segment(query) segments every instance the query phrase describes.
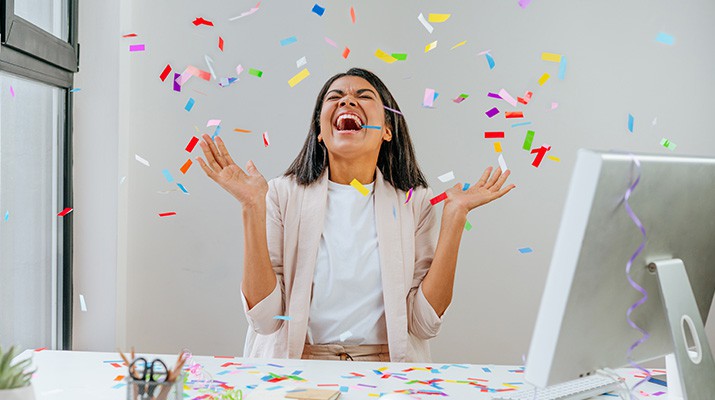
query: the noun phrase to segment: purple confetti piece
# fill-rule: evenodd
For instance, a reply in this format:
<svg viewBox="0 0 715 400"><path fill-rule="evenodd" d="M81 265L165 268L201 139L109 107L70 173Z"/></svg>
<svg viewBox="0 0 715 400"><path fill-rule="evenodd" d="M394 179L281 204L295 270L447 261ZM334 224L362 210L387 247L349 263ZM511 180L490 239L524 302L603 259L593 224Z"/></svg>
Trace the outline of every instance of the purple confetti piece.
<svg viewBox="0 0 715 400"><path fill-rule="evenodd" d="M487 96L492 98L501 99L502 99L500 95L496 93L488 92Z"/></svg>
<svg viewBox="0 0 715 400"><path fill-rule="evenodd" d="M484 113L490 118L491 118L498 114L499 114L499 112L498 108L494 107L493 108L489 110L486 112Z"/></svg>
<svg viewBox="0 0 715 400"><path fill-rule="evenodd" d="M181 86L177 81L181 74L177 73L174 73L174 81L173 90L177 92L181 92Z"/></svg>
<svg viewBox="0 0 715 400"><path fill-rule="evenodd" d="M130 52L134 52L145 51L145 45L143 44L137 44L135 45L131 45L129 46L129 50Z"/></svg>
<svg viewBox="0 0 715 400"><path fill-rule="evenodd" d="M519 0L518 3L521 8L524 9L530 4L532 0Z"/></svg>

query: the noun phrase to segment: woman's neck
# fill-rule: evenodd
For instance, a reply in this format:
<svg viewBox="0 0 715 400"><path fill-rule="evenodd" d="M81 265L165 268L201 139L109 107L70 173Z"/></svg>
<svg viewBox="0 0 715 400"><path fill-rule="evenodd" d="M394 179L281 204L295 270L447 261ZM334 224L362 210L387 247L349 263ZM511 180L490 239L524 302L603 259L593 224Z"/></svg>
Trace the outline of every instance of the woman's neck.
<svg viewBox="0 0 715 400"><path fill-rule="evenodd" d="M357 160L335 159L329 159L329 180L336 183L349 185L356 178L361 184L368 184L374 182L375 176L376 164L377 160Z"/></svg>

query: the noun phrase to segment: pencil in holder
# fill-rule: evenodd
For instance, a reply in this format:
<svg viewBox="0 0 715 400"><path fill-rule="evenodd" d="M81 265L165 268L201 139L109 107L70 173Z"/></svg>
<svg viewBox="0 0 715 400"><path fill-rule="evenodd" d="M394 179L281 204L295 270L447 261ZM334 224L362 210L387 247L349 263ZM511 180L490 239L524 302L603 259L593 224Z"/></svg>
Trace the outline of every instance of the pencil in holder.
<svg viewBox="0 0 715 400"><path fill-rule="evenodd" d="M168 381L160 382L134 379L130 376L126 378L127 384L127 400L183 400L183 373L173 382Z"/></svg>

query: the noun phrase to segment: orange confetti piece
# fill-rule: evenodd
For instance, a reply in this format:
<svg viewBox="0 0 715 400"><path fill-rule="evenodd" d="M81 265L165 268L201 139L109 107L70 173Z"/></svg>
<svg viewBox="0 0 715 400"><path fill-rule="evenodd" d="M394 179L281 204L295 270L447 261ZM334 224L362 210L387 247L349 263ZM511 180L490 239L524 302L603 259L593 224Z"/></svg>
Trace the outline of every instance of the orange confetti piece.
<svg viewBox="0 0 715 400"><path fill-rule="evenodd" d="M218 45L219 49L222 51L224 51L224 40L223 38L219 36Z"/></svg>
<svg viewBox="0 0 715 400"><path fill-rule="evenodd" d="M514 111L516 112L505 112L505 117L508 118L523 118L523 112L519 111Z"/></svg>
<svg viewBox="0 0 715 400"><path fill-rule="evenodd" d="M355 25L356 19L355 11L352 5L350 8L350 14L353 25L354 23Z"/></svg>
<svg viewBox="0 0 715 400"><path fill-rule="evenodd" d="M125 376L123 375L119 375L115 377L114 380L115 381L119 381L123 380Z"/></svg>
<svg viewBox="0 0 715 400"><path fill-rule="evenodd" d="M247 130L238 128L234 128L235 133L236 132L245 133L249 133L253 132L251 130Z"/></svg>
<svg viewBox="0 0 715 400"><path fill-rule="evenodd" d="M192 160L190 159L188 159L183 165L180 169L180 171L183 173L181 174L186 174L186 173L192 164Z"/></svg>
<svg viewBox="0 0 715 400"><path fill-rule="evenodd" d="M350 52L350 49L347 47L346 46L342 54L342 55L344 59L348 59L347 58Z"/></svg>

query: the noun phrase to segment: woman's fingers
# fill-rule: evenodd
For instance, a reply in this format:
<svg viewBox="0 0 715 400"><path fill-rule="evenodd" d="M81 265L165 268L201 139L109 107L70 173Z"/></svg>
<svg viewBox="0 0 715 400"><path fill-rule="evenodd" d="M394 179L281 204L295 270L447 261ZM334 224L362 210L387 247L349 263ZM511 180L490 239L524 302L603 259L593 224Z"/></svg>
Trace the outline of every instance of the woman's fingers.
<svg viewBox="0 0 715 400"><path fill-rule="evenodd" d="M510 170L508 170L502 174L498 178L495 183L490 189L491 190L496 192L500 191L500 190L510 174Z"/></svg>
<svg viewBox="0 0 715 400"><path fill-rule="evenodd" d="M200 166L206 174L209 177L214 180L216 180L214 176L215 172L211 169L201 157L196 158Z"/></svg>
<svg viewBox="0 0 715 400"><path fill-rule="evenodd" d="M476 187L480 187L485 185L491 173L492 169L492 167L487 167L489 168L486 168L483 174L475 186Z"/></svg>
<svg viewBox="0 0 715 400"><path fill-rule="evenodd" d="M203 134L202 137L203 141L200 142L200 146L206 158L206 163L213 171L217 172L221 170L222 166L218 163L216 159L216 155L218 152L210 137L206 134Z"/></svg>
<svg viewBox="0 0 715 400"><path fill-rule="evenodd" d="M222 166L226 166L231 164L235 164L230 155L225 145L220 136L217 136L216 141L217 146L221 156L225 162L226 164Z"/></svg>
<svg viewBox="0 0 715 400"><path fill-rule="evenodd" d="M495 183L502 174L501 168L499 166L496 171L491 175L485 185L487 189L491 189Z"/></svg>

